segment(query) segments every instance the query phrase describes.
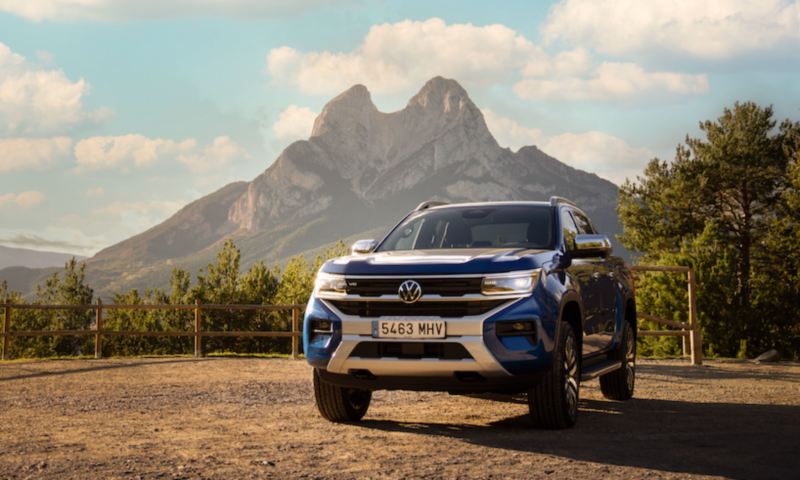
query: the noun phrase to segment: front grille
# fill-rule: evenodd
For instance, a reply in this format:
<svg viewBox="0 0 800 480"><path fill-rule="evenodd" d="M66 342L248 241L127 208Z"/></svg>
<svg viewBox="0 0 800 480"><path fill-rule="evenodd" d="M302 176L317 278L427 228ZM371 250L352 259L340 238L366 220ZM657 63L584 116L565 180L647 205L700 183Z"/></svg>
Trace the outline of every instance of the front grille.
<svg viewBox="0 0 800 480"><path fill-rule="evenodd" d="M370 358L389 358L411 359L432 358L450 360L472 359L472 357L463 345L457 343L439 342L361 342L352 350L351 357Z"/></svg>
<svg viewBox="0 0 800 480"><path fill-rule="evenodd" d="M437 302L425 301L409 304L397 301L352 301L332 300L331 304L343 313L347 315L366 317L395 316L422 316L459 317L479 315L484 314L506 302L507 300L448 301Z"/></svg>
<svg viewBox="0 0 800 480"><path fill-rule="evenodd" d="M409 277L398 279L391 279L381 278L369 279L359 278L355 279L351 278L347 279L347 293L353 295L369 296L396 295L401 283L409 279L417 281L420 285L423 293L444 296L461 296L467 294L480 294L482 278L478 277L472 278L419 278Z"/></svg>

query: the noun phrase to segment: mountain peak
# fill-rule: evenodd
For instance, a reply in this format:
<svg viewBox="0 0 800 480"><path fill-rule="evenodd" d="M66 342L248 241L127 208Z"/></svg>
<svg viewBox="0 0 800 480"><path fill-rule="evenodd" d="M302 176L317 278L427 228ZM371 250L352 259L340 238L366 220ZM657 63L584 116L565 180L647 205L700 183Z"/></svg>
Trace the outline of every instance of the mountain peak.
<svg viewBox="0 0 800 480"><path fill-rule="evenodd" d="M365 104L374 106L371 99L371 95L367 87L361 84L355 84L340 94L329 102L328 105L347 102L348 103L355 103L363 105Z"/></svg>
<svg viewBox="0 0 800 480"><path fill-rule="evenodd" d="M420 106L424 108L440 108L445 111L449 111L470 105L474 106L466 91L457 81L439 76L436 76L425 83L418 93L409 101L409 106Z"/></svg>
<svg viewBox="0 0 800 480"><path fill-rule="evenodd" d="M359 123L363 124L367 121L367 117L378 112L377 108L372 101L370 92L364 85L356 84L334 98L327 103L315 120L311 136L313 137L322 135L328 130L330 126L343 121L349 121L354 120Z"/></svg>

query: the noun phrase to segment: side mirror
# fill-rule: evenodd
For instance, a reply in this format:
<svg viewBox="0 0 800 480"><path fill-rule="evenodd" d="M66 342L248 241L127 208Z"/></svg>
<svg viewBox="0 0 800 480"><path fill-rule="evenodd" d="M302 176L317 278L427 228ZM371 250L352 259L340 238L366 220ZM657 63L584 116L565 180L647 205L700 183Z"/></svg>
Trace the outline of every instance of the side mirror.
<svg viewBox="0 0 800 480"><path fill-rule="evenodd" d="M377 245L377 241L373 239L363 239L355 241L351 248L351 255L359 255L368 254L372 252Z"/></svg>
<svg viewBox="0 0 800 480"><path fill-rule="evenodd" d="M604 257L610 255L612 251L611 241L605 235L597 234L579 234L575 236L573 253L571 254L575 257Z"/></svg>

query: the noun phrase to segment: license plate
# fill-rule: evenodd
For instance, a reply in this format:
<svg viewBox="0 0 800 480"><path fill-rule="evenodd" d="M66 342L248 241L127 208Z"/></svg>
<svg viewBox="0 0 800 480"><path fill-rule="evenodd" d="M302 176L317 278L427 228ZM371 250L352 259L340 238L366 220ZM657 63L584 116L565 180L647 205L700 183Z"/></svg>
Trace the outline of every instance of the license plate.
<svg viewBox="0 0 800 480"><path fill-rule="evenodd" d="M426 321L418 320L378 320L374 336L380 338L407 338L414 339L437 338L446 338L446 325L445 321L437 320Z"/></svg>

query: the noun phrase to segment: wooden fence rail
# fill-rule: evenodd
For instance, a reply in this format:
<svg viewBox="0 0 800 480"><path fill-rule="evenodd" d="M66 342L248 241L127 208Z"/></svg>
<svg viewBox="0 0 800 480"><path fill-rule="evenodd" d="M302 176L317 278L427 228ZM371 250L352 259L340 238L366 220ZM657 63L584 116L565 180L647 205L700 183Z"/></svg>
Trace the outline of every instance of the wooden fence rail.
<svg viewBox="0 0 800 480"><path fill-rule="evenodd" d="M300 315L306 306L299 304L275 305L219 304L184 304L180 305L154 304L129 305L123 304L105 304L99 299L96 304L78 305L45 305L4 303L0 305L3 310L2 325L2 360L10 359L10 342L13 337L70 336L95 336L95 358L101 358L103 338L109 336L132 336L165 337L181 336L194 338L194 355L198 357L203 356L202 341L203 337L264 337L291 338L292 357L297 358L299 354L299 339L302 335L299 326ZM124 310L132 311L151 310L174 311L194 311L194 323L192 331L132 331L108 330L103 328L103 311ZM202 325L202 311L249 311L266 312L291 311L291 331L223 331L203 330ZM95 310L95 328L80 330L31 330L21 331L11 330L12 310L56 310L60 311Z"/></svg>
<svg viewBox="0 0 800 480"><path fill-rule="evenodd" d="M644 313L637 313L637 318L679 329L681 330L640 330L637 335L644 336L681 336L683 353L687 354L687 337L689 341L688 350L690 354L692 364L701 366L703 357L702 346L702 335L697 319L696 292L696 283L693 268L678 266L665 266L637 265L630 268L635 273L644 272L678 273L687 275L688 301L688 322L679 322Z"/></svg>

